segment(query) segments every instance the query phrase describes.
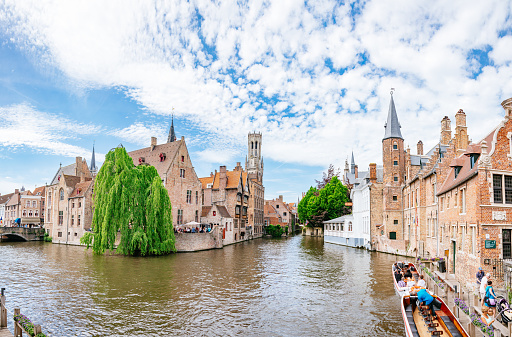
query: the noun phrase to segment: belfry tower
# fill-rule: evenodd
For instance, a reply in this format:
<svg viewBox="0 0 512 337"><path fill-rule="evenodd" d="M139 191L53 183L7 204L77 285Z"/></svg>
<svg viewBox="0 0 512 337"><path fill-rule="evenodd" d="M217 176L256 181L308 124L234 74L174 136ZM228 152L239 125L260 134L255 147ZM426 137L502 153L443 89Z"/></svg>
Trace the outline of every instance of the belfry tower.
<svg viewBox="0 0 512 337"><path fill-rule="evenodd" d="M262 183L263 173L263 160L261 156L262 134L254 132L248 134L248 156L246 157L246 161L245 168L248 173L250 179L255 179L257 182Z"/></svg>
<svg viewBox="0 0 512 337"><path fill-rule="evenodd" d="M385 134L382 141L383 157L383 222L385 226L386 235L391 239L403 239L403 232L402 201L403 197L402 192L402 186L405 182L405 161L404 140L400 131L401 127L399 123L393 98L393 91L391 91L391 95L387 121L385 125Z"/></svg>

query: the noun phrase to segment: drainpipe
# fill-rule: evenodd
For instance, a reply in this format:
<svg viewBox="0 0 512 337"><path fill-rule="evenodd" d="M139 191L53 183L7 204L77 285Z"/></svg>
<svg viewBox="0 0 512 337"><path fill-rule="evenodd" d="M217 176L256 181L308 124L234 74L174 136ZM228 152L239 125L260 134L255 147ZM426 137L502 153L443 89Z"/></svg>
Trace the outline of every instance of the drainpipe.
<svg viewBox="0 0 512 337"><path fill-rule="evenodd" d="M66 232L66 244L68 244L69 222L69 213L70 213L69 209L69 205L70 199L68 198L67 215Z"/></svg>

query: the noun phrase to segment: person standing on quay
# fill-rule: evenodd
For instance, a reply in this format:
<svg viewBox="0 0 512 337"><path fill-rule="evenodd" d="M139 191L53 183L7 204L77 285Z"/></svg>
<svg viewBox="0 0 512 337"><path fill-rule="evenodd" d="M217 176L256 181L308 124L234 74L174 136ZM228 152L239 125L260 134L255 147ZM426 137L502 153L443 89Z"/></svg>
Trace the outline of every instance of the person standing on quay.
<svg viewBox="0 0 512 337"><path fill-rule="evenodd" d="M481 279L480 290L480 299L483 299L485 296L487 284L488 280L490 280L492 274L488 273Z"/></svg>
<svg viewBox="0 0 512 337"><path fill-rule="evenodd" d="M479 271L476 274L476 281L478 288L481 284L481 282L482 278L486 275L485 274L483 271L482 267L479 267Z"/></svg>

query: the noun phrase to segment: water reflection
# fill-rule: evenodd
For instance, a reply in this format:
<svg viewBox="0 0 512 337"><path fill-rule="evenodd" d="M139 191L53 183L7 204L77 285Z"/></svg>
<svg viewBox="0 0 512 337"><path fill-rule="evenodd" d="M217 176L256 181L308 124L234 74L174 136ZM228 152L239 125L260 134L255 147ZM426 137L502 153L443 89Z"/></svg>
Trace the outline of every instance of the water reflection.
<svg viewBox="0 0 512 337"><path fill-rule="evenodd" d="M375 253L323 243L323 239L297 236L289 239L277 240L257 240L226 247L220 250L148 258L112 256L96 256L80 247L38 243L0 243L0 269L3 281L2 286L7 288L7 304L10 311L16 306L53 336L338 336L403 336L399 304L391 283L390 266L396 257L390 255Z"/></svg>

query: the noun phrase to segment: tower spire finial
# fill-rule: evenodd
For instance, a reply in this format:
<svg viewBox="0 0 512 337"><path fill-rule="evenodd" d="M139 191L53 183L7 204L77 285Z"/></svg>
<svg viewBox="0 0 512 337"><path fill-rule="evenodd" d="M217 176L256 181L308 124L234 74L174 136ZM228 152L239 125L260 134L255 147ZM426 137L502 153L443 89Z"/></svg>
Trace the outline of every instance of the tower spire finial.
<svg viewBox="0 0 512 337"><path fill-rule="evenodd" d="M168 137L167 143L174 142L176 140L176 136L175 134L173 122L174 114L174 108L172 108L172 115L171 124Z"/></svg>
<svg viewBox="0 0 512 337"><path fill-rule="evenodd" d="M93 142L93 148L91 162L90 166L90 170L93 175L97 172L97 169L95 161L95 139Z"/></svg>
<svg viewBox="0 0 512 337"><path fill-rule="evenodd" d="M388 113L387 121L385 125L385 134L383 140L390 138L396 138L403 139L402 135L400 130L401 126L398 119L394 102L393 95L395 89L391 87L390 98L390 103Z"/></svg>

